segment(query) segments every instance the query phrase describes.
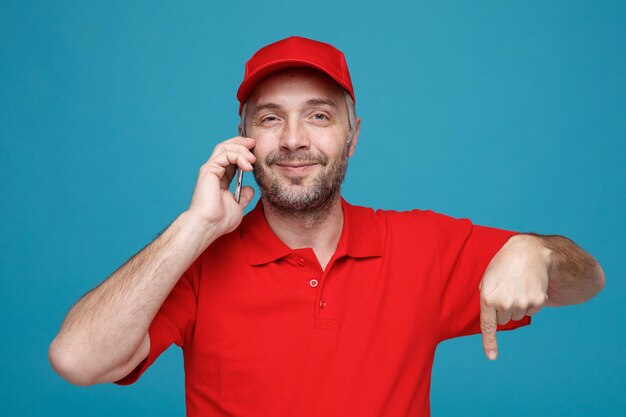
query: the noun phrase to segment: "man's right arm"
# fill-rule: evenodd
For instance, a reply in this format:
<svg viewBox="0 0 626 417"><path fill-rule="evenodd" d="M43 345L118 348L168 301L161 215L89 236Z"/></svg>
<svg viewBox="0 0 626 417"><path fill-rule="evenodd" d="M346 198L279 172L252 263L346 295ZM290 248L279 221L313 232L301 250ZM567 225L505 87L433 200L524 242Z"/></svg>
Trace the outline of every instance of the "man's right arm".
<svg viewBox="0 0 626 417"><path fill-rule="evenodd" d="M49 347L49 358L54 369L64 378L77 385L88 385L119 380L128 374L148 355L150 347L148 329L157 312L181 276L201 253L218 237L235 229L241 221L244 207L252 200L253 190L249 187L244 187L239 205L228 190L236 167L250 172L255 159L250 150L254 145L254 139L237 137L217 145L210 159L201 167L189 209L180 215L159 237L124 264L107 279L77 302L67 315L57 336Z"/></svg>

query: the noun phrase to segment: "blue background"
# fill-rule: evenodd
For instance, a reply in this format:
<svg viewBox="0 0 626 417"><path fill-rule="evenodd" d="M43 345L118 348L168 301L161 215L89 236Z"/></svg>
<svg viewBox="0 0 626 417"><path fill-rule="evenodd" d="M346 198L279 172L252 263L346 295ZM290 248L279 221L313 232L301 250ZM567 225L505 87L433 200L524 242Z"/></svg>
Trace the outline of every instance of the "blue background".
<svg viewBox="0 0 626 417"><path fill-rule="evenodd" d="M0 402L3 416L92 416L185 415L181 350L171 347L135 386L73 387L55 374L47 362L47 349L70 306L148 242L188 206L198 170L217 142L235 135L238 119L235 95L247 58L262 45L295 34L333 43L346 53L356 90L358 112L363 121L357 153L351 160L343 194L351 203L393 209L424 208L471 219L476 223L517 230L567 235L597 257L606 271L607 287L597 298L581 306L542 310L531 327L499 335L501 356L494 364L484 358L479 336L447 341L438 348L432 380L432 416L623 416L626 381L624 316L626 147L626 6L620 1L498 1L377 2L320 0L315 2L272 1L268 2L69 2L2 1L0 8L0 138L0 323L5 339L0 345Z"/></svg>

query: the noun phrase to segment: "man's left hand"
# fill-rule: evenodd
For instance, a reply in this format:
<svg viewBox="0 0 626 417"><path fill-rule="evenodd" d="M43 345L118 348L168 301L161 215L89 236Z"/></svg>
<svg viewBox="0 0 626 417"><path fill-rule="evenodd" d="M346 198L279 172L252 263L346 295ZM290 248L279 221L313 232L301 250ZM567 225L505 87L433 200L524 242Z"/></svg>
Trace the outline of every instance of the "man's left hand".
<svg viewBox="0 0 626 417"><path fill-rule="evenodd" d="M539 237L528 235L517 235L510 238L492 259L480 283L480 315L481 329L484 351L489 359L496 360L498 353L498 347L496 337L497 324L503 325L512 320L521 320L526 315L531 316L535 314L547 303L548 275L552 251L545 247Z"/></svg>

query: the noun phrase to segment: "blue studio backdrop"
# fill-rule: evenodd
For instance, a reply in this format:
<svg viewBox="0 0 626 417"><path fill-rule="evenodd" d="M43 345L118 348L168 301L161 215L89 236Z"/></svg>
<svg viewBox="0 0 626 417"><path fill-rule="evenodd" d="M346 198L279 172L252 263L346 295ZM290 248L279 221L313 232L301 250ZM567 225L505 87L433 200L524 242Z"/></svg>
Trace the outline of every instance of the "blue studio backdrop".
<svg viewBox="0 0 626 417"><path fill-rule="evenodd" d="M198 169L218 142L236 135L238 119L235 94L248 57L261 46L293 34L330 42L346 53L355 86L358 112L363 119L358 147L344 185L344 197L353 204L398 210L421 208L472 219L476 223L514 230L567 235L594 255L604 267L608 285L598 297L583 305L542 311L529 327L499 335L500 358L492 364L484 356L479 335L444 342L436 352L431 393L433 416L624 416L626 379L624 322L626 202L626 5L619 1L338 1L294 2L290 1L94 2L3 0L0 4L0 295L0 320L5 340L0 345L0 413L4 416L184 416L183 359L179 348L171 347L134 386L74 387L53 373L46 352L70 306L163 230L189 203Z"/></svg>

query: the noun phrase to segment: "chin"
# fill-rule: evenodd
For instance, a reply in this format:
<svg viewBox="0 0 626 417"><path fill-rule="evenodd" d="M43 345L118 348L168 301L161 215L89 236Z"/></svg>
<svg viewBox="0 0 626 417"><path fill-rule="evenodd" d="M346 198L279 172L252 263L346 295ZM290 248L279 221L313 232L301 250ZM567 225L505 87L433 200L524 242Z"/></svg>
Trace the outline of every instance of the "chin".
<svg viewBox="0 0 626 417"><path fill-rule="evenodd" d="M292 177L288 177L288 179L290 183L289 185L286 185L286 187L293 186L299 186L297 187L303 186L304 177L300 176L294 176Z"/></svg>

